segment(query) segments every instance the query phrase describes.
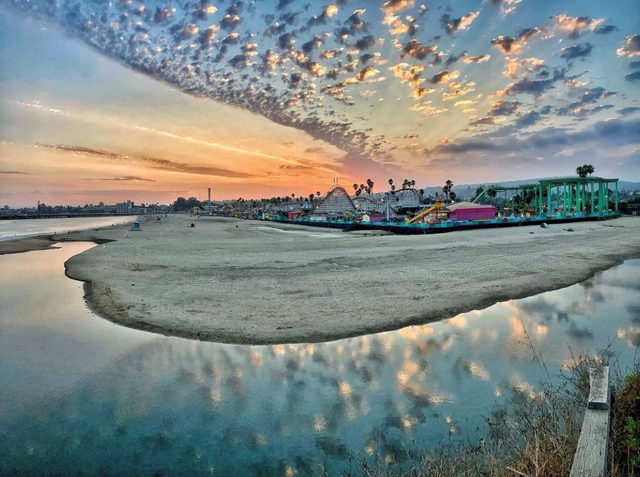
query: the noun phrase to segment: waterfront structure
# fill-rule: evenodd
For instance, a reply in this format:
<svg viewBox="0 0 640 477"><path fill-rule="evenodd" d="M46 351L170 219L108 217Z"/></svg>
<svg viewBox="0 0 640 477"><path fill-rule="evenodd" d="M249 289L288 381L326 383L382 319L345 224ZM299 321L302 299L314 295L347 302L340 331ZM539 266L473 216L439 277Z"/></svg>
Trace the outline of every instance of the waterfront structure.
<svg viewBox="0 0 640 477"><path fill-rule="evenodd" d="M493 220L496 216L496 207L488 205L476 204L469 202L460 202L447 206L445 210L448 212L448 216L450 219L454 219L458 221L469 220Z"/></svg>
<svg viewBox="0 0 640 477"><path fill-rule="evenodd" d="M493 186L482 192L473 202L482 203L491 200L490 191L495 191L494 196L499 197L504 193L503 199L509 200L509 192L514 193L530 205L533 213L550 215L555 214L565 218L572 215L603 216L609 211L609 203L612 198L613 212L618 212L618 179L609 179L598 177L571 177L560 177L540 180L537 184L525 184L511 187ZM611 184L614 188L610 189Z"/></svg>
<svg viewBox="0 0 640 477"><path fill-rule="evenodd" d="M362 222L375 223L379 223L384 222L388 219L386 219L386 214L384 213L378 213L370 212L372 213L367 213L362 216Z"/></svg>

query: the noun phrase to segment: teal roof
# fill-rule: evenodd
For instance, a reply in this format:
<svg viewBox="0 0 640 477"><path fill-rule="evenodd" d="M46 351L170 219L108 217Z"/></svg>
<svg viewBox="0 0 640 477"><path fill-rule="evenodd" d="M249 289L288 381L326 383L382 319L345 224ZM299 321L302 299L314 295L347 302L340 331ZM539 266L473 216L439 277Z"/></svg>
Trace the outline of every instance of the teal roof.
<svg viewBox="0 0 640 477"><path fill-rule="evenodd" d="M594 177L586 177L582 178L578 176L568 176L564 177L559 177L546 179L542 179L538 182L541 184L553 183L574 182L599 182L597 183L606 182L617 182L620 180L616 178L614 179L610 179L593 176Z"/></svg>

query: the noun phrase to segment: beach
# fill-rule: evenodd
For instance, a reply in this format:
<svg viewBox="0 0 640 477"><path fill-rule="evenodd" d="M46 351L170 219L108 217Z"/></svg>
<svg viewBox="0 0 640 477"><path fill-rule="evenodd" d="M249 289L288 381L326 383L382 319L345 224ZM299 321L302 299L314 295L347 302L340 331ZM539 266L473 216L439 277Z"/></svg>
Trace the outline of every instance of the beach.
<svg viewBox="0 0 640 477"><path fill-rule="evenodd" d="M96 314L122 325L164 334L204 340L248 344L320 342L432 322L511 299L520 298L575 284L626 259L640 257L640 218L626 217L613 220L555 225L549 228L523 227L456 232L436 235L399 236L376 232L352 232L227 218L178 216L163 217L162 223L143 222L141 231L131 231L125 226L0 243L0 253L44 249L60 241L91 241L101 244L66 261L66 276L85 282L85 300Z"/></svg>

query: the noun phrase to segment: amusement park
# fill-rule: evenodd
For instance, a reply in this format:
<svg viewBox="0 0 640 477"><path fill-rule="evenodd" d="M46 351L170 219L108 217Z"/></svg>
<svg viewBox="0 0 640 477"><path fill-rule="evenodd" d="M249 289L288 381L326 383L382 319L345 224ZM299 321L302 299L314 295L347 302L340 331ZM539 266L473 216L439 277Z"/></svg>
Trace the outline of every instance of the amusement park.
<svg viewBox="0 0 640 477"><path fill-rule="evenodd" d="M486 189L477 188L475 197L460 201L451 190L453 183L448 180L443 189L443 193L425 197L424 191L415 189L413 181L405 181L401 189L396 190L390 179L390 190L384 193L361 195L359 187L353 197L335 180L332 188L316 202L269 204L264 209L262 219L278 222L353 230L362 229L375 229L404 234L417 234L446 232L455 230L542 224L609 219L619 216L618 179L574 176L543 179L533 183L510 186L494 185ZM365 187L369 192L372 187Z"/></svg>

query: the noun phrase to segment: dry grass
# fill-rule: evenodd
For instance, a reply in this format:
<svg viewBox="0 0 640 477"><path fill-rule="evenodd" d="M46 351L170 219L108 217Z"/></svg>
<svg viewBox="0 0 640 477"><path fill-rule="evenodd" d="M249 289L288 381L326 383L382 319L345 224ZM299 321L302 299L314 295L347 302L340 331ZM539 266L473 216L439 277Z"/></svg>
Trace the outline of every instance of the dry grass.
<svg viewBox="0 0 640 477"><path fill-rule="evenodd" d="M456 445L445 445L433 451L426 452L406 450L403 455L399 455L391 462L386 462L378 456L373 463L359 462L357 470L343 475L350 477L461 477L473 476L494 477L513 476L540 477L569 476L580 432L589 391L589 367L607 364L602 359L591 357L582 357L574 360L574 365L567 371L560 373L561 385L552 385L550 380L542 381L536 394L522 393L516 389L505 410L488 419L489 433L483 438L479 429L476 441L461 442ZM640 366L636 365L635 379L626 381L618 369L613 378L616 404L613 411L612 438L611 477L636 476L640 465L640 434L635 435L636 441L629 440L629 429L625 425L627 416L634 416L635 422L640 422ZM536 356L540 364L546 372L546 367L540 356Z"/></svg>
<svg viewBox="0 0 640 477"><path fill-rule="evenodd" d="M611 477L627 477L640 475L640 362L637 362L632 373L625 376L618 372L615 378L611 433L610 460L610 471Z"/></svg>

